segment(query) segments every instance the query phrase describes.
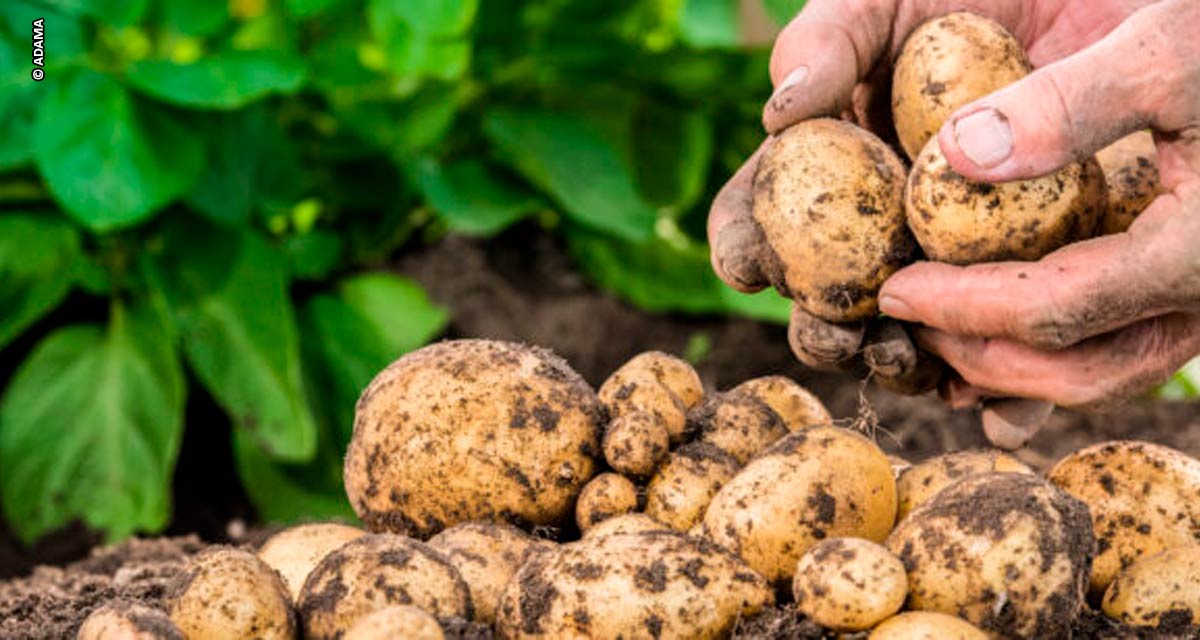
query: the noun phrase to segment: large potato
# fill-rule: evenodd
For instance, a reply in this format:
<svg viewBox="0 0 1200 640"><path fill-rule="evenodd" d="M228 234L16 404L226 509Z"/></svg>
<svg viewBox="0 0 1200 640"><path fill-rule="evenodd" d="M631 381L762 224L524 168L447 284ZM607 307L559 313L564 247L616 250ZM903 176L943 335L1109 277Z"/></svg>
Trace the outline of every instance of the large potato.
<svg viewBox="0 0 1200 640"><path fill-rule="evenodd" d="M1096 158L1104 174L1108 190L1107 206L1101 226L1101 234L1111 234L1125 231L1139 214L1146 209L1163 190L1160 181L1155 143L1149 131L1140 131L1120 139L1096 153Z"/></svg>
<svg viewBox="0 0 1200 640"><path fill-rule="evenodd" d="M831 538L823 541L812 548L800 559L793 582L792 590L798 610L810 619L824 627L847 631L855 631L869 629L897 612L904 603L907 592L907 580L904 566L900 560L879 544L859 538Z"/></svg>
<svg viewBox="0 0 1200 640"><path fill-rule="evenodd" d="M740 466L734 457L711 444L693 442L679 448L670 454L667 460L649 482L646 491L645 514L679 531L687 531L700 522L706 509L721 487L735 476Z"/></svg>
<svg viewBox="0 0 1200 640"><path fill-rule="evenodd" d="M762 231L766 255L759 257L767 277L778 290L810 314L831 322L853 321L873 316L878 312L877 293L884 280L911 260L916 248L905 222L902 202L906 169L892 149L868 131L839 120L820 118L800 122L781 133L761 157L753 181L753 217Z"/></svg>
<svg viewBox="0 0 1200 640"><path fill-rule="evenodd" d="M75 640L185 640L185 637L167 615L161 611L136 604L113 603L99 607L90 613L78 630Z"/></svg>
<svg viewBox="0 0 1200 640"><path fill-rule="evenodd" d="M797 431L811 426L832 424L832 417L827 409L816 395L786 376L774 375L748 380L731 389L733 393L749 393L765 403L778 414L790 431Z"/></svg>
<svg viewBox="0 0 1200 640"><path fill-rule="evenodd" d="M869 636L867 640L990 640L989 635L968 622L957 617L935 612L916 611L902 613L888 619L875 628Z"/></svg>
<svg viewBox="0 0 1200 640"><path fill-rule="evenodd" d="M897 480L898 507L897 520L902 520L916 507L952 483L968 476L991 472L1011 472L1033 474L1033 470L1010 455L1001 451L992 449L956 452L940 455L909 467L900 473Z"/></svg>
<svg viewBox="0 0 1200 640"><path fill-rule="evenodd" d="M1094 547L1086 505L1038 477L1019 473L991 473L967 477L945 488L902 520L886 541L886 546L901 559L908 573L909 593L908 608L955 614L988 631L1007 637L1034 638L1063 638L1083 604L1089 566Z"/></svg>
<svg viewBox="0 0 1200 640"><path fill-rule="evenodd" d="M789 433L788 428L778 414L756 396L748 392L732 392L712 394L688 414L689 430L697 433L697 441L713 445L734 457L740 464L744 464L765 448Z"/></svg>
<svg viewBox="0 0 1200 640"><path fill-rule="evenodd" d="M1131 625L1157 627L1169 632L1199 632L1197 628L1183 629L1193 625L1200 626L1200 543L1189 546L1175 548L1142 558L1119 574L1107 589L1103 601L1103 610L1109 616Z"/></svg>
<svg viewBox="0 0 1200 640"><path fill-rule="evenodd" d="M289 593L278 573L252 553L231 547L218 547L203 552L192 558L183 572L178 575L168 589L167 604L170 619L189 640L218 640L255 637L264 640L291 640L296 634L296 622Z"/></svg>
<svg viewBox="0 0 1200 640"><path fill-rule="evenodd" d="M553 549L553 543L537 539L510 525L478 522L457 525L438 534L428 541L429 546L442 553L459 572L469 587L476 621L490 625L494 622L496 609L506 583L531 554Z"/></svg>
<svg viewBox="0 0 1200 640"><path fill-rule="evenodd" d="M1089 506L1098 552L1092 567L1090 583L1092 596L1100 596L1120 571L1146 555L1200 541L1200 461L1165 446L1133 441L1117 441L1091 446L1069 455L1057 463L1048 474L1049 480Z"/></svg>
<svg viewBox="0 0 1200 640"><path fill-rule="evenodd" d="M835 427L815 427L786 436L745 467L716 494L704 515L704 535L741 556L750 566L773 581L791 580L801 555L826 537L859 537L878 542L884 540L894 523L896 511L896 489L889 459L873 442L855 432Z"/></svg>
<svg viewBox="0 0 1200 640"><path fill-rule="evenodd" d="M312 523L292 527L273 535L258 551L259 558L278 571L288 589L293 601L297 600L301 589L307 576L326 555L347 542L365 534L360 528L337 523Z"/></svg>
<svg viewBox="0 0 1200 640"><path fill-rule="evenodd" d="M456 340L430 345L398 359L372 381L358 402L353 435L345 460L345 486L351 504L369 530L398 532L424 537L460 522L475 520L509 520L541 525L557 524L570 517L574 497L596 470L603 411L593 390L564 361L546 350L511 343L483 340Z"/></svg>
<svg viewBox="0 0 1200 640"><path fill-rule="evenodd" d="M524 565L506 588L496 628L502 638L613 638L700 639L725 637L739 617L749 615L774 601L766 581L735 557L705 541L670 532L606 535L560 546L556 551L537 555Z"/></svg>

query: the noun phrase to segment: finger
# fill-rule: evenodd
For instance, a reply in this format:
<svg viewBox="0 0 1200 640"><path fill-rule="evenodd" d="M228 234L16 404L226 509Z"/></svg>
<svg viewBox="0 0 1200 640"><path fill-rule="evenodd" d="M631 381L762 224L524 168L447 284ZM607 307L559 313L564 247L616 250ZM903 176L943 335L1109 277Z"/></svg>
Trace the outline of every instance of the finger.
<svg viewBox="0 0 1200 640"><path fill-rule="evenodd" d="M1053 404L1039 400L1017 399L998 399L985 402L981 417L982 424L985 434L994 446L1008 450L1018 449L1026 444L1042 427L1049 418L1054 408Z"/></svg>
<svg viewBox="0 0 1200 640"><path fill-rule="evenodd" d="M753 178L761 154L770 146L768 138L759 147L722 188L714 199L707 223L707 229L710 247L710 260L715 273L729 285L743 292L753 292L770 285L763 267L762 259L766 251L765 239L752 215L753 192L752 188Z"/></svg>
<svg viewBox="0 0 1200 640"><path fill-rule="evenodd" d="M869 329L863 341L862 357L874 380L888 390L908 395L921 394L936 387L942 375L943 367L940 361L916 347L905 328L898 322L884 318Z"/></svg>
<svg viewBox="0 0 1200 640"><path fill-rule="evenodd" d="M988 395L985 390L973 386L968 383L956 372L947 368L938 385L938 394L942 401L953 409L966 409L978 407Z"/></svg>
<svg viewBox="0 0 1200 640"><path fill-rule="evenodd" d="M788 330L789 345L798 359L805 365L818 370L841 370L854 365L866 330L862 323L840 324L829 323L805 312L794 303Z"/></svg>

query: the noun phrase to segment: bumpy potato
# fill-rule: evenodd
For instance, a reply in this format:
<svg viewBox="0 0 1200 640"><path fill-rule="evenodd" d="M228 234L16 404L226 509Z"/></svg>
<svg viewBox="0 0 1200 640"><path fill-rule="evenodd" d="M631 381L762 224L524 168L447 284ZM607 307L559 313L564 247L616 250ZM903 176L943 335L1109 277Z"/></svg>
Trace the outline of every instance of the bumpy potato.
<svg viewBox="0 0 1200 640"><path fill-rule="evenodd" d="M503 638L564 638L568 637L690 639L720 638L726 635L740 616L749 615L774 602L766 581L732 555L705 541L671 532L606 535L560 546L555 552L537 555L524 565L506 588L496 628Z"/></svg>
<svg viewBox="0 0 1200 640"><path fill-rule="evenodd" d="M998 450L975 450L944 454L924 461L903 471L897 479L898 507L897 520L902 520L917 506L957 480L974 475L991 472L1011 472L1033 474L1033 470L1010 455Z"/></svg>
<svg viewBox="0 0 1200 640"><path fill-rule="evenodd" d="M883 546L860 538L832 538L823 541L812 548L800 559L793 582L792 591L799 611L818 624L831 629L854 631L869 629L898 611L904 603L907 593L907 578L903 564Z"/></svg>
<svg viewBox="0 0 1200 640"><path fill-rule="evenodd" d="M1124 137L1098 152L1096 158L1104 174L1108 190L1107 206L1101 226L1101 234L1111 234L1125 231L1139 214L1146 209L1163 190L1160 181L1156 148L1151 134L1147 131L1141 131Z"/></svg>
<svg viewBox="0 0 1200 640"><path fill-rule="evenodd" d="M505 585L530 554L544 552L554 547L553 543L535 538L512 526L482 522L459 524L438 534L429 540L429 546L442 553L459 572L469 587L476 621L490 625L494 622L496 610Z"/></svg>
<svg viewBox="0 0 1200 640"><path fill-rule="evenodd" d="M686 435L686 416L687 406L680 397L643 366L632 366L628 363L611 375L601 386L598 395L612 419L618 419L625 415L636 412L649 414L665 428L672 443L682 442Z"/></svg>
<svg viewBox="0 0 1200 640"><path fill-rule="evenodd" d="M693 442L679 448L671 454L647 485L645 510L646 514L678 531L687 531L699 523L712 499L722 487L736 474L740 467L736 459L724 451L710 444Z"/></svg>
<svg viewBox="0 0 1200 640"><path fill-rule="evenodd" d="M689 430L696 433L698 441L714 445L733 456L741 464L745 464L758 453L790 432L778 414L759 398L749 393L731 392L711 395L688 414Z"/></svg>
<svg viewBox="0 0 1200 640"><path fill-rule="evenodd" d="M789 431L797 431L811 426L832 424L832 417L827 409L813 393L786 376L774 375L748 380L731 389L732 393L749 393L765 403L780 416Z"/></svg>
<svg viewBox="0 0 1200 640"><path fill-rule="evenodd" d="M201 553L194 557L168 589L167 601L170 619L189 640L237 638L292 639L296 634L297 626L287 588L275 570L251 553L230 547L219 547Z"/></svg>
<svg viewBox="0 0 1200 640"><path fill-rule="evenodd" d="M588 539L608 535L671 531L673 530L666 525L643 513L628 513L608 518L593 526L583 533L583 538Z"/></svg>
<svg viewBox="0 0 1200 640"><path fill-rule="evenodd" d="M632 376L647 374L672 392L682 403L686 409L695 405L702 399L704 392L702 382L697 372L687 361L661 351L648 351L633 357L619 369L622 374Z"/></svg>
<svg viewBox="0 0 1200 640"><path fill-rule="evenodd" d="M610 423L605 431L602 445L605 458L611 468L620 473L635 477L644 477L651 474L668 453L670 445L670 435L662 422L649 413L642 411L632 411L619 416Z"/></svg>
<svg viewBox="0 0 1200 640"><path fill-rule="evenodd" d="M433 616L417 607L406 605L392 605L365 615L348 630L341 640L391 640L403 638L405 640L443 640L444 635L438 621Z"/></svg>
<svg viewBox="0 0 1200 640"><path fill-rule="evenodd" d="M908 608L955 614L986 630L1008 637L1033 638L1063 638L1083 604L1089 566L1094 547L1086 505L1036 476L1017 473L990 473L967 477L952 484L913 511L890 535L885 545L902 560L909 576Z"/></svg>
<svg viewBox="0 0 1200 640"><path fill-rule="evenodd" d="M904 165L891 149L871 133L841 120L821 118L800 122L781 133L761 157L753 181L753 216L761 230L765 246L759 260L765 276L780 292L810 314L831 322L846 322L874 316L878 312L877 293L884 280L911 260L916 247L907 227L903 211Z"/></svg>
<svg viewBox="0 0 1200 640"><path fill-rule="evenodd" d="M166 614L158 610L135 604L108 604L94 610L84 621L77 633L76 640L184 640L185 637Z"/></svg>
<svg viewBox="0 0 1200 640"><path fill-rule="evenodd" d="M971 102L1019 80L1033 69L1021 44L999 24L982 16L966 12L956 12L932 19L922 24L909 35L895 64L892 89L892 110L898 137L909 158L915 158L954 111Z"/></svg>
<svg viewBox="0 0 1200 640"><path fill-rule="evenodd" d="M359 528L337 523L312 523L289 528L272 536L259 550L258 556L281 575L293 601L297 600L301 589L307 576L326 555L342 545L364 534Z"/></svg>
<svg viewBox="0 0 1200 640"><path fill-rule="evenodd" d="M576 503L576 523L581 531L585 531L600 522L611 517L635 511L638 507L638 489L628 478L615 473L607 472L594 477L582 490Z"/></svg>
<svg viewBox="0 0 1200 640"><path fill-rule="evenodd" d="M1125 623L1137 626L1161 627L1172 631L1190 625L1200 626L1200 543L1164 551L1142 558L1126 569L1110 584L1103 600L1103 610L1109 616Z"/></svg>
<svg viewBox="0 0 1200 640"><path fill-rule="evenodd" d="M1095 445L1076 452L1059 461L1048 474L1049 480L1088 505L1096 538L1098 553L1093 563L1090 583L1091 595L1099 597L1121 570L1144 556L1163 550L1195 543L1200 537L1200 461L1167 447L1137 441L1116 441Z"/></svg>
<svg viewBox="0 0 1200 640"><path fill-rule="evenodd" d="M358 402L353 435L345 460L345 486L352 506L369 530L397 532L426 537L456 523L473 520L522 521L537 525L556 525L570 516L574 497L596 470L603 411L593 390L564 361L546 350L511 343L483 340L458 340L434 344L405 355L376 376Z"/></svg>
<svg viewBox="0 0 1200 640"><path fill-rule="evenodd" d="M439 618L459 617L472 618L474 611L469 588L459 572L444 555L424 543L407 537L389 534L360 536L326 556L307 578L298 605L306 637L316 640L339 638L367 614L391 605L404 604L416 606Z"/></svg>
<svg viewBox="0 0 1200 640"><path fill-rule="evenodd" d="M934 612L917 611L919 612L905 612L888 619L874 629L867 640L990 640L990 636L970 623L951 615Z"/></svg>
<svg viewBox="0 0 1200 640"><path fill-rule="evenodd" d="M893 526L896 510L895 483L887 456L871 441L855 432L835 427L815 427L786 436L745 467L716 494L703 517L705 536L742 557L750 566L773 581L791 580L801 555L823 539L836 536L859 537L878 542L884 539Z"/></svg>

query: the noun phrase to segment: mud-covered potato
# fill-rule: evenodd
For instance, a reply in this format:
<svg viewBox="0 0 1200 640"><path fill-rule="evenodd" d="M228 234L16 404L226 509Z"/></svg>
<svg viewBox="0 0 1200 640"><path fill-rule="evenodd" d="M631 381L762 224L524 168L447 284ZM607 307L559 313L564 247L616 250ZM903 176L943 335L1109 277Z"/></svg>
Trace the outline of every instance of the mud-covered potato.
<svg viewBox="0 0 1200 640"><path fill-rule="evenodd" d="M647 485L645 511L647 515L678 531L688 531L702 520L705 511L715 495L737 472L741 466L733 456L708 443L692 442L673 451Z"/></svg>
<svg viewBox="0 0 1200 640"><path fill-rule="evenodd" d="M631 361L609 376L601 386L598 393L600 399L612 419L616 420L627 414L638 412L649 414L665 428L672 443L682 442L686 435L686 416L688 405L669 387L643 365L636 365Z"/></svg>
<svg viewBox="0 0 1200 640"><path fill-rule="evenodd" d="M748 380L734 387L730 392L737 393L744 392L753 395L765 403L780 416L789 431L796 431L811 426L832 424L832 416L817 396L788 377L780 375L773 375Z"/></svg>
<svg viewBox="0 0 1200 640"><path fill-rule="evenodd" d="M185 640L184 636L167 615L161 611L137 604L120 603L101 606L90 613L78 630L76 640Z"/></svg>
<svg viewBox="0 0 1200 640"><path fill-rule="evenodd" d="M745 464L758 453L790 432L778 414L756 396L748 392L732 392L712 394L688 414L689 430L697 434L696 440L713 445L732 455L741 464Z"/></svg>
<svg viewBox="0 0 1200 640"><path fill-rule="evenodd" d="M1200 626L1200 543L1164 551L1142 558L1120 573L1107 589L1101 606L1107 615L1127 624L1172 629L1190 625Z"/></svg>
<svg viewBox="0 0 1200 640"><path fill-rule="evenodd" d="M1104 174L1108 190L1107 206L1101 226L1101 234L1111 234L1125 231L1139 214L1146 209L1162 191L1158 166L1157 151L1151 134L1147 131L1140 131L1120 139L1098 152L1096 158Z"/></svg>
<svg viewBox="0 0 1200 640"><path fill-rule="evenodd" d="M810 619L824 627L846 631L855 631L869 629L900 610L907 594L907 578L901 561L879 544L859 538L832 538L823 541L812 548L800 559L793 582L792 589L797 608Z"/></svg>
<svg viewBox="0 0 1200 640"><path fill-rule="evenodd" d="M644 477L651 474L668 453L670 445L670 435L662 422L649 413L642 411L632 411L615 418L606 428L602 445L605 458L609 465L617 472L634 477Z"/></svg>
<svg viewBox="0 0 1200 640"><path fill-rule="evenodd" d="M892 88L892 112L898 136L902 146L910 158L915 158L954 111L975 100L1020 80L1033 69L1021 44L1002 26L987 18L967 12L955 12L932 19L919 26L909 35L895 64Z"/></svg>
<svg viewBox="0 0 1200 640"><path fill-rule="evenodd" d="M872 441L853 431L834 427L815 427L786 436L751 462L719 491L707 509L703 520L705 536L742 557L751 567L773 581L791 580L801 555L827 537L859 537L878 542L884 540L894 524L896 509L895 483L888 458Z"/></svg>
<svg viewBox="0 0 1200 640"><path fill-rule="evenodd" d="M312 523L292 527L275 534L265 542L258 552L258 557L279 572L294 602L297 598L307 576L326 555L346 543L364 534L360 528L338 523Z"/></svg>
<svg viewBox="0 0 1200 640"><path fill-rule="evenodd" d="M351 504L368 529L426 537L460 522L476 520L517 520L536 525L554 525L570 517L574 496L596 470L603 411L593 390L565 362L547 350L512 343L484 340L455 340L430 345L402 357L376 376L360 398L345 464L345 486Z"/></svg>
<svg viewBox="0 0 1200 640"><path fill-rule="evenodd" d="M1006 637L1035 638L1063 638L1084 602L1087 576L1094 547L1086 505L1037 476L1017 473L989 473L967 477L952 484L915 509L889 536L885 545L902 560L907 571L909 587L908 608L955 614L982 628Z"/></svg>
<svg viewBox="0 0 1200 640"><path fill-rule="evenodd" d="M168 588L167 607L170 619L189 640L255 637L265 639L292 639L296 634L297 626L289 593L278 573L252 553L231 547L218 547L202 552L194 557Z"/></svg>
<svg viewBox="0 0 1200 640"><path fill-rule="evenodd" d="M459 524L438 534L429 540L429 546L442 553L458 571L469 587L476 621L491 625L494 621L496 608L506 583L531 553L541 552L552 548L553 544L533 537L510 525L480 522Z"/></svg>
<svg viewBox="0 0 1200 640"><path fill-rule="evenodd" d="M674 394L686 408L692 407L702 399L704 391L701 379L695 369L685 360L662 351L649 351L636 355L618 369L622 376L634 377L642 375L647 375L656 380Z"/></svg>
<svg viewBox="0 0 1200 640"><path fill-rule="evenodd" d="M765 276L780 292L810 314L831 322L848 322L873 316L878 312L877 293L884 280L911 260L916 247L906 225L903 209L905 166L890 148L870 132L838 119L820 118L799 122L778 135L761 157L753 181L753 216L763 237L759 262Z"/></svg>
<svg viewBox="0 0 1200 640"><path fill-rule="evenodd" d="M868 640L990 640L989 635L968 622L952 615L934 612L915 611L901 613L888 619L875 628L868 637Z"/></svg>
<svg viewBox="0 0 1200 640"><path fill-rule="evenodd" d="M392 605L403 604L416 606L439 618L473 618L474 610L469 588L459 572L444 555L422 542L399 535L377 534L359 537L327 555L309 575L302 590L298 608L306 638L317 640L339 638L367 614Z"/></svg>
<svg viewBox="0 0 1200 640"><path fill-rule="evenodd" d="M638 508L638 489L627 477L615 473L607 472L594 477L581 491L577 500L575 519L580 531L585 531L605 519L634 511Z"/></svg>
<svg viewBox="0 0 1200 640"><path fill-rule="evenodd" d="M652 532L673 531L670 527L643 513L627 513L606 519L588 529L583 535L584 540L602 536L620 534L631 534Z"/></svg>
<svg viewBox="0 0 1200 640"><path fill-rule="evenodd" d="M498 619L497 630L503 638L676 638L701 639L725 637L739 617L749 615L774 602L766 581L734 556L705 541L671 532L606 535L560 546L556 551L532 557L507 586Z"/></svg>
<svg viewBox="0 0 1200 640"><path fill-rule="evenodd" d="M902 520L917 506L957 480L973 475L992 472L1009 472L1033 474L1033 470L1010 455L1001 451L992 449L955 452L936 456L904 470L897 479L898 510L896 520Z"/></svg>
<svg viewBox="0 0 1200 640"><path fill-rule="evenodd" d="M341 640L392 640L396 639L413 640L443 640L444 636L442 629L436 618L418 607L407 605L392 605L365 615L348 630Z"/></svg>
<svg viewBox="0 0 1200 640"><path fill-rule="evenodd" d="M1168 447L1138 441L1116 441L1094 445L1070 454L1057 463L1046 476L1050 481L1089 506L1098 552L1092 566L1090 585L1092 596L1100 596L1120 571L1146 555L1200 541L1200 461Z"/></svg>

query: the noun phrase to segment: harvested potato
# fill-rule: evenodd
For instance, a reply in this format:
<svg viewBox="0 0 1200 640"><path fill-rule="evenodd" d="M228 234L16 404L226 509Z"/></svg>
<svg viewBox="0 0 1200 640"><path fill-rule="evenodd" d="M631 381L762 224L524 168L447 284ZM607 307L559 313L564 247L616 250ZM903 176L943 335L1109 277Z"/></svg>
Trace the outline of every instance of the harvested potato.
<svg viewBox="0 0 1200 640"><path fill-rule="evenodd" d="M836 536L859 537L881 542L892 528L896 511L895 483L887 457L872 441L853 431L834 427L815 427L786 436L745 467L715 495L703 518L705 535L743 558L751 567L773 581L791 580L801 556L823 539Z"/></svg>
<svg viewBox="0 0 1200 640"><path fill-rule="evenodd" d="M797 431L811 426L832 424L832 417L827 409L813 393L786 376L774 375L748 380L731 389L732 393L749 393L765 403L780 416L789 431Z"/></svg>
<svg viewBox="0 0 1200 640"><path fill-rule="evenodd" d="M822 541L808 551L800 560L792 584L794 599L800 612L821 626L842 631L856 631L868 629L899 611L907 596L907 579L904 567L900 560L879 544L859 538L833 538Z"/></svg>
<svg viewBox="0 0 1200 640"><path fill-rule="evenodd" d="M910 158L914 159L955 111L969 103L1019 80L1033 69L1021 44L1001 25L987 18L967 12L955 12L932 19L917 27L908 37L895 64L891 94L893 118L901 145Z"/></svg>
<svg viewBox="0 0 1200 640"><path fill-rule="evenodd" d="M364 391L357 408L353 435L345 459L345 486L351 504L368 529L426 537L456 523L475 520L520 521L536 525L556 525L569 517L575 495L596 470L603 411L593 390L565 362L547 350L512 343L484 340L457 340L433 344L403 356L380 373Z"/></svg>
<svg viewBox="0 0 1200 640"><path fill-rule="evenodd" d="M774 600L765 580L732 555L705 541L671 532L606 535L563 545L553 552L538 555L525 564L506 588L496 628L503 638L560 638L564 637L629 638L724 638L739 617L754 613Z"/></svg>
<svg viewBox="0 0 1200 640"><path fill-rule="evenodd" d="M416 606L439 618L459 617L472 618L474 611L469 588L459 572L444 555L424 543L407 537L389 534L360 536L326 556L308 577L302 590L298 607L306 637L315 640L340 638L365 615L392 605L405 604Z"/></svg>
<svg viewBox="0 0 1200 640"><path fill-rule="evenodd" d="M991 640L989 635L968 622L952 615L934 612L915 611L901 613L888 619L874 629L867 640Z"/></svg>
<svg viewBox="0 0 1200 640"><path fill-rule="evenodd" d="M291 527L272 536L258 551L258 556L280 574L289 591L293 602L297 600L301 589L307 576L323 557L347 542L365 534L360 528L337 523L313 523Z"/></svg>
<svg viewBox="0 0 1200 640"><path fill-rule="evenodd" d="M476 621L490 625L494 622L496 608L506 583L531 554L554 548L552 543L535 538L512 526L483 522L475 522L457 525L438 534L429 540L428 545L443 554L458 571L469 587Z"/></svg>
<svg viewBox="0 0 1200 640"><path fill-rule="evenodd" d="M101 606L90 613L78 630L76 640L184 640L184 636L167 615L161 611L137 604L121 603Z"/></svg>
<svg viewBox="0 0 1200 640"><path fill-rule="evenodd" d="M362 617L343 635L342 640L392 640L402 638L406 640L443 640L444 635L438 621L430 614L417 607L408 605L393 605L375 611Z"/></svg>
<svg viewBox="0 0 1200 640"><path fill-rule="evenodd" d="M1098 552L1092 566L1090 589L1092 596L1099 597L1121 570L1143 557L1163 550L1195 543L1200 535L1200 461L1168 447L1138 441L1116 441L1095 445L1070 454L1056 464L1047 475L1050 481L1089 506Z"/></svg>
<svg viewBox="0 0 1200 640"><path fill-rule="evenodd" d="M1192 625L1200 626L1200 543L1188 546L1170 549L1140 559L1119 574L1106 591L1102 606L1107 615L1124 623L1142 627L1160 627L1166 632Z"/></svg>
<svg viewBox="0 0 1200 640"><path fill-rule="evenodd" d="M651 532L672 531L668 526L643 513L627 513L606 519L588 529L583 535L584 540L602 536L620 534L630 534Z"/></svg>
<svg viewBox="0 0 1200 640"><path fill-rule="evenodd" d="M618 371L624 376L635 377L642 374L647 374L673 393L682 403L685 408L689 408L697 404L703 397L704 391L701 379L691 364L681 358L659 351L648 351L635 356L622 366Z"/></svg>
<svg viewBox="0 0 1200 640"><path fill-rule="evenodd" d="M638 508L638 489L628 478L615 473L607 472L594 477L581 491L576 506L576 523L581 531L586 531L596 524L608 518L634 511Z"/></svg>
<svg viewBox="0 0 1200 640"><path fill-rule="evenodd" d="M202 552L194 557L168 588L167 607L171 621L190 640L237 638L290 639L296 635L297 626L290 596L278 573L252 553L231 547L219 547Z"/></svg>
<svg viewBox="0 0 1200 640"><path fill-rule="evenodd" d="M636 412L649 414L662 425L667 432L672 443L681 443L686 437L686 405L679 397L649 372L638 368L627 369L628 363L611 375L602 385L598 393L600 399L611 417L615 420L627 414Z"/></svg>
<svg viewBox="0 0 1200 640"><path fill-rule="evenodd" d="M778 135L762 155L753 179L753 215L763 239L759 261L768 280L807 313L830 322L848 322L874 316L878 313L877 292L885 279L912 259L916 247L904 220L903 201L905 167L889 146L869 132L844 121L822 118L799 122Z"/></svg>
<svg viewBox="0 0 1200 640"><path fill-rule="evenodd" d="M1088 571L1094 547L1086 505L1037 476L1018 473L989 473L966 477L950 485L911 512L889 536L885 545L901 559L908 573L908 608L955 614L988 631L1008 637L1035 638L1064 638L1083 603Z"/></svg>
<svg viewBox="0 0 1200 640"><path fill-rule="evenodd" d="M758 453L790 432L778 414L759 398L749 393L731 392L710 395L688 414L689 431L697 433L697 441L711 444L730 454L741 464L745 464Z"/></svg>
<svg viewBox="0 0 1200 640"><path fill-rule="evenodd" d="M670 444L670 435L661 421L645 411L632 411L619 416L610 423L605 432L602 445L605 458L611 468L620 473L636 477L643 477L651 474L668 453Z"/></svg>
<svg viewBox="0 0 1200 640"><path fill-rule="evenodd" d="M725 483L732 479L740 467L736 459L724 451L710 444L695 442L683 446L672 452L647 485L645 511L647 515L678 531L686 531L701 522L705 511L713 498Z"/></svg>
<svg viewBox="0 0 1200 640"><path fill-rule="evenodd" d="M1140 131L1120 139L1096 153L1096 158L1104 174L1108 190L1107 206L1101 226L1101 234L1111 234L1125 231L1139 214L1146 209L1163 190L1160 180L1156 147L1152 135L1147 131Z"/></svg>
<svg viewBox="0 0 1200 640"><path fill-rule="evenodd" d="M1001 451L992 449L964 451L945 454L931 458L909 468L900 474L897 481L898 508L897 520L902 520L917 506L957 480L982 473L995 472L1011 472L1033 474L1033 470L1010 455Z"/></svg>

